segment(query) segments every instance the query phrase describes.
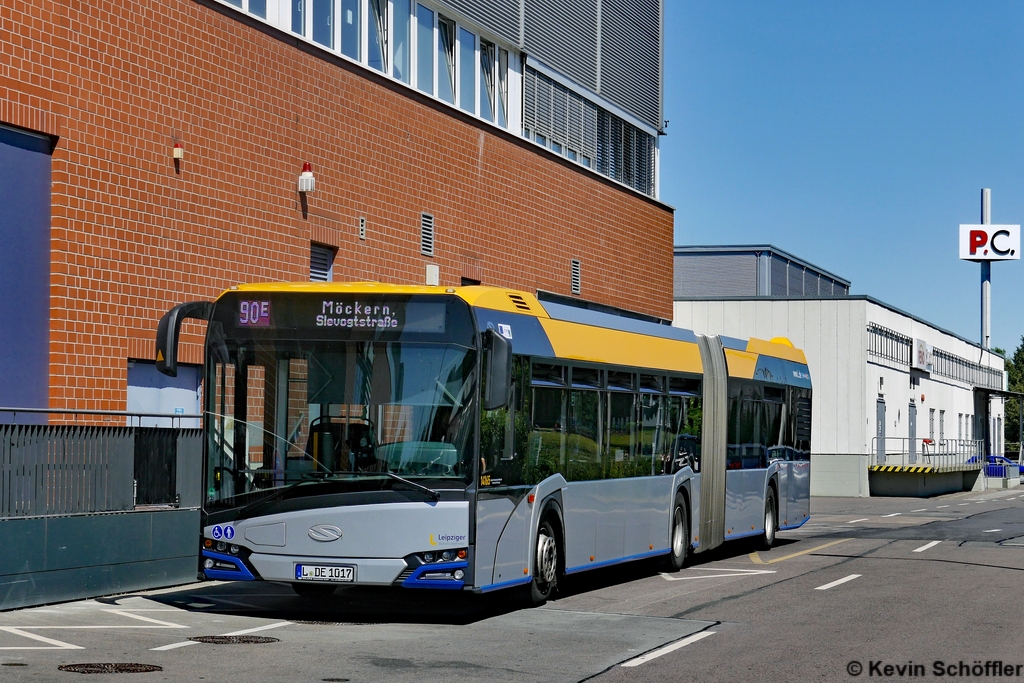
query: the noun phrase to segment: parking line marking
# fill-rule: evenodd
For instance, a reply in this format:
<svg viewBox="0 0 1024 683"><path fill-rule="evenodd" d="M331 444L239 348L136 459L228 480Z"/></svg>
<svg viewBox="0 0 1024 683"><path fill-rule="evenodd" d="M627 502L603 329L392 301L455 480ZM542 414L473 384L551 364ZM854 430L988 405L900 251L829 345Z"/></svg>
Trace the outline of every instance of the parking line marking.
<svg viewBox="0 0 1024 683"><path fill-rule="evenodd" d="M756 564L771 564L781 562L796 557L814 552L849 540L851 539L840 539L828 543L781 557L771 559L767 561L761 559L758 552L750 553L749 558Z"/></svg>
<svg viewBox="0 0 1024 683"><path fill-rule="evenodd" d="M958 505L960 506L965 506L970 505L969 501L968 503L962 503Z"/></svg>
<svg viewBox="0 0 1024 683"><path fill-rule="evenodd" d="M14 627L0 627L0 630L51 645L51 647L27 646L29 647L0 647L0 650L49 649L85 649L85 648L54 639L47 638L37 634L30 633Z"/></svg>
<svg viewBox="0 0 1024 683"><path fill-rule="evenodd" d="M821 586L815 588L815 590L827 590L834 587L853 580L863 575L857 574L852 574L843 578Z"/></svg>
<svg viewBox="0 0 1024 683"><path fill-rule="evenodd" d="M927 509L919 509L915 510L910 511L912 512L920 512L927 511Z"/></svg>
<svg viewBox="0 0 1024 683"><path fill-rule="evenodd" d="M890 514L886 515L882 515L883 519L884 518L899 516L903 513L895 513Z"/></svg>
<svg viewBox="0 0 1024 683"><path fill-rule="evenodd" d="M746 576L752 576L777 573L773 570L733 569L701 568L697 567L692 569L703 571L726 572L721 574L716 574L701 576L690 576L676 577L663 573L659 574L666 580L671 581L692 580L718 578L724 578Z"/></svg>
<svg viewBox="0 0 1024 683"><path fill-rule="evenodd" d="M717 632L709 631L705 631L686 637L681 640L626 662L621 665L623 667L635 667L681 648L715 634Z"/></svg>
<svg viewBox="0 0 1024 683"><path fill-rule="evenodd" d="M1002 529L993 529L989 530L985 530L981 533L992 533L1002 531Z"/></svg>
<svg viewBox="0 0 1024 683"><path fill-rule="evenodd" d="M863 521L867 521L870 519L868 518L859 518L861 519L857 519L849 521L848 524L850 524Z"/></svg>
<svg viewBox="0 0 1024 683"><path fill-rule="evenodd" d="M918 553L923 552L941 543L942 542L937 540L928 543L916 549L912 552Z"/></svg>
<svg viewBox="0 0 1024 683"><path fill-rule="evenodd" d="M268 630L290 625L293 622L286 621L271 624L253 628L222 634L224 636L238 636Z"/></svg>
<svg viewBox="0 0 1024 683"><path fill-rule="evenodd" d="M222 636L238 636L273 629L291 624L293 622L284 621L258 627L222 634ZM166 651L170 650L198 644L196 641L189 640L149 649L152 651Z"/></svg>
<svg viewBox="0 0 1024 683"><path fill-rule="evenodd" d="M183 647L200 644L195 641L183 641L181 642L175 643L159 647L151 648L150 651L166 651Z"/></svg>
<svg viewBox="0 0 1024 683"><path fill-rule="evenodd" d="M131 618L169 628L190 628L187 626L159 620L149 617L137 614L134 614L126 610L108 609L102 610L109 613Z"/></svg>

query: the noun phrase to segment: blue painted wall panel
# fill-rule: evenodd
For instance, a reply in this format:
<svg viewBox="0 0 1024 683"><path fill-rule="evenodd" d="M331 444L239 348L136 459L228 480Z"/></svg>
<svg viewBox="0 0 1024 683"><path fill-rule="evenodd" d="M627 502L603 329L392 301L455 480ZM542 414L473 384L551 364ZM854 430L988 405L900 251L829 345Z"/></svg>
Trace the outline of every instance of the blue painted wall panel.
<svg viewBox="0 0 1024 683"><path fill-rule="evenodd" d="M29 407L48 407L50 238L51 190L50 139L0 127L0 265L0 406Z"/></svg>

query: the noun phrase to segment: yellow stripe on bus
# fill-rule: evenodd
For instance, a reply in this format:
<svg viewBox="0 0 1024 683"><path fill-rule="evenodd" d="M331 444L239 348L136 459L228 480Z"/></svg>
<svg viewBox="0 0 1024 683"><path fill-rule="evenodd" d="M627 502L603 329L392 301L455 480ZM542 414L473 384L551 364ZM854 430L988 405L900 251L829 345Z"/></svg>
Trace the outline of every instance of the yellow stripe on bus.
<svg viewBox="0 0 1024 683"><path fill-rule="evenodd" d="M804 353L790 344L776 343L754 338L748 339L747 348L747 352L788 360L806 365L807 363Z"/></svg>
<svg viewBox="0 0 1024 683"><path fill-rule="evenodd" d="M758 358L758 354L730 349L725 349L725 352L729 376L746 379L753 379Z"/></svg>
<svg viewBox="0 0 1024 683"><path fill-rule="evenodd" d="M560 358L599 363L604 363L679 372L702 373L702 368L699 349L696 343L653 337L640 334L602 328L540 317L540 322L548 337L556 356Z"/></svg>

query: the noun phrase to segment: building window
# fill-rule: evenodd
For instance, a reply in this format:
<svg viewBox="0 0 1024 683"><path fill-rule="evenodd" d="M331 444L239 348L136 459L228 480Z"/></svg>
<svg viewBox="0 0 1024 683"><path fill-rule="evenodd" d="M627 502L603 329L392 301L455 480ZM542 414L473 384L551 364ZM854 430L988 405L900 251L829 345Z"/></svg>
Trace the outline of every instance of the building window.
<svg viewBox="0 0 1024 683"><path fill-rule="evenodd" d="M958 441L963 440L963 414L958 414L958 428L957 437Z"/></svg>
<svg viewBox="0 0 1024 683"><path fill-rule="evenodd" d="M480 105L479 114L481 118L490 121L494 120L495 85L494 81L495 61L495 45L487 41L480 40Z"/></svg>
<svg viewBox="0 0 1024 683"><path fill-rule="evenodd" d="M507 50L499 49L497 66L498 98L497 105L498 125L504 128L508 127L508 102L509 98L508 75L508 70L509 54Z"/></svg>
<svg viewBox="0 0 1024 683"><path fill-rule="evenodd" d="M341 0L342 21L341 50L343 54L353 59L360 60L360 0Z"/></svg>
<svg viewBox="0 0 1024 683"><path fill-rule="evenodd" d="M940 443L944 441L944 417L945 411L940 409L939 414L939 439Z"/></svg>
<svg viewBox="0 0 1024 683"><path fill-rule="evenodd" d="M396 0L394 4L393 27L394 34L393 43L393 75L396 79L408 84L410 83L411 43L411 16L409 0Z"/></svg>
<svg viewBox="0 0 1024 683"><path fill-rule="evenodd" d="M266 20L266 0L249 0L248 5L248 11L253 15Z"/></svg>
<svg viewBox="0 0 1024 683"><path fill-rule="evenodd" d="M935 409L929 409L929 437L934 443L935 437Z"/></svg>
<svg viewBox="0 0 1024 683"><path fill-rule="evenodd" d="M330 282L333 278L333 263L335 256L335 251L331 248L323 245L311 244L310 257L310 280L314 282Z"/></svg>
<svg viewBox="0 0 1024 683"><path fill-rule="evenodd" d="M581 262L575 259L571 261L571 293L577 295L581 294Z"/></svg>
<svg viewBox="0 0 1024 683"><path fill-rule="evenodd" d="M291 0L292 32L301 35L305 35L305 4L306 0Z"/></svg>
<svg viewBox="0 0 1024 683"><path fill-rule="evenodd" d="M536 141L551 139L560 140L558 144L578 151L580 163L647 195L655 196L655 163L656 141L655 137L602 108L579 93L528 66L524 75L524 126L536 131Z"/></svg>
<svg viewBox="0 0 1024 683"><path fill-rule="evenodd" d="M459 69L459 99L460 107L467 112L475 114L477 105L476 98L476 35L460 27L458 31Z"/></svg>
<svg viewBox="0 0 1024 683"><path fill-rule="evenodd" d="M368 21L368 56L367 61L369 66L380 71L387 73L388 41L388 0L368 0L370 11Z"/></svg>
<svg viewBox="0 0 1024 683"><path fill-rule="evenodd" d="M437 95L443 100L452 104L455 104L455 22L438 15L437 67L438 71L437 84L438 90Z"/></svg>
<svg viewBox="0 0 1024 683"><path fill-rule="evenodd" d="M333 0L312 0L312 13L313 17L312 37L314 41L328 48L332 48L334 43L334 4Z"/></svg>
<svg viewBox="0 0 1024 683"><path fill-rule="evenodd" d="M422 5L417 5L417 88L429 94L434 94L434 70L433 55L434 33L434 12Z"/></svg>

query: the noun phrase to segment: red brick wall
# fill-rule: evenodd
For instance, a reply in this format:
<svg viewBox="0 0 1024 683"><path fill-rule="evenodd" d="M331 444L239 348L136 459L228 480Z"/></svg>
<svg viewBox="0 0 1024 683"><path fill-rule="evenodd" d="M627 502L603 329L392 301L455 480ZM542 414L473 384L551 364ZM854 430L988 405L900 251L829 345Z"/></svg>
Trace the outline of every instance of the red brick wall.
<svg viewBox="0 0 1024 683"><path fill-rule="evenodd" d="M670 318L672 302L672 214L669 209L566 164L522 142L368 76L366 72L247 25L235 17L191 0L125 2L14 2L0 5L0 121L60 137L53 158L51 408L125 409L127 358L152 358L156 321L169 306L189 299L212 298L229 285L246 281L308 279L309 242L318 241L338 248L335 280L368 279L399 283L423 282L425 263L439 264L442 284L458 284L462 275L505 286L569 293L570 259L581 259L583 297ZM436 218L436 258L419 254L419 214L425 210ZM295 184L305 161L312 163L317 185L304 213ZM200 326L185 324L182 362L200 361ZM185 160L177 168L170 157L175 140L184 145ZM358 240L358 217L367 218L367 240Z"/></svg>

